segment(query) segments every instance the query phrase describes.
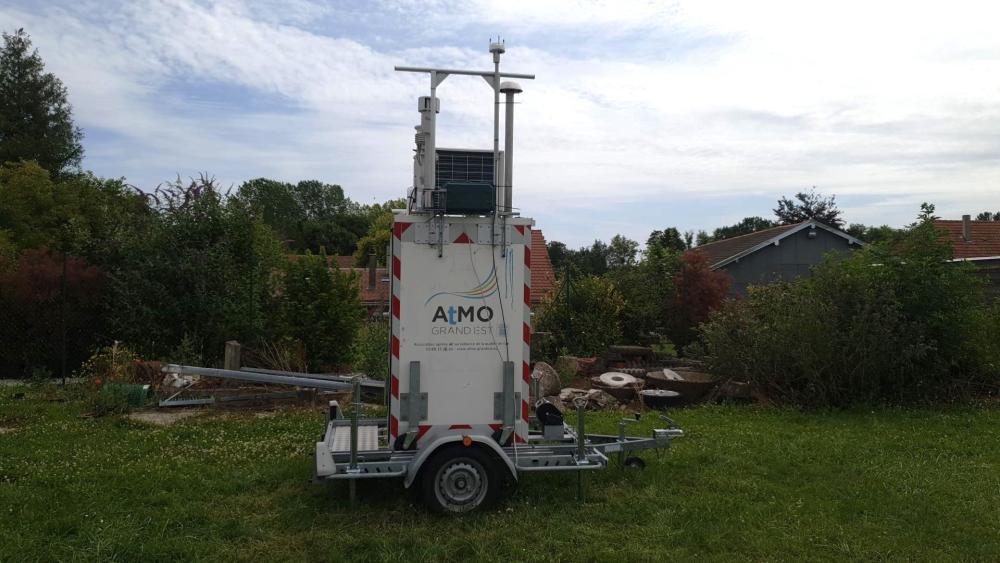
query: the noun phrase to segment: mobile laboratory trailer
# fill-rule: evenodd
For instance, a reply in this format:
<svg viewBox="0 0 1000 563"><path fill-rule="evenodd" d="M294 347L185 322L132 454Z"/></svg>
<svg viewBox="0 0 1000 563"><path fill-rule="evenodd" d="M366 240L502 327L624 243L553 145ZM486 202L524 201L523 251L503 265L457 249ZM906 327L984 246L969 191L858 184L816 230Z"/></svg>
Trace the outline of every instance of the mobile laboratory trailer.
<svg viewBox="0 0 1000 563"><path fill-rule="evenodd" d="M619 422L617 436L585 433L585 403L576 402L576 427L565 424L561 410L543 399L532 402L530 356L531 334L530 288L531 219L520 217L512 206L513 97L522 91L518 84L501 78L534 79L532 75L500 72L499 63L503 42L490 43L495 68L491 71L396 67L397 71L424 73L430 77L430 95L419 97L420 125L416 126L413 181L404 210L395 210L388 257L391 287L390 371L385 386L388 417L360 419L360 382L329 381L262 373L169 365L165 371L334 389L353 388L355 405L347 419L335 401L330 403L323 439L315 444L315 479L321 482L348 480L352 501L356 479L401 478L406 488L416 485L428 507L440 512L466 512L488 504L523 473L539 471L570 471L581 472L605 468L611 460L622 466L642 467L642 460L629 454L637 450L669 447L671 440L684 434L672 421L643 439L624 435L629 418ZM450 75L482 76L494 91L494 151L443 151L436 148L437 86ZM499 148L499 94L505 94L505 150Z"/></svg>

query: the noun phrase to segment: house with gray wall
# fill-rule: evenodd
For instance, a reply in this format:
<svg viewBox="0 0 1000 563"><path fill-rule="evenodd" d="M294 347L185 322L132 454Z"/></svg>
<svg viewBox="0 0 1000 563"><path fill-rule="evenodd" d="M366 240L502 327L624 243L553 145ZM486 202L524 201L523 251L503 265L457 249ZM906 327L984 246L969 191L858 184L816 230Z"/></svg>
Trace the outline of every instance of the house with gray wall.
<svg viewBox="0 0 1000 563"><path fill-rule="evenodd" d="M791 281L800 276L809 276L811 267L821 262L826 254L833 252L844 252L859 248L865 243L843 231L811 219L800 223L780 226L697 246L692 250L704 254L713 270L726 270L733 278L731 293L735 295L745 295L749 286L781 281Z"/></svg>

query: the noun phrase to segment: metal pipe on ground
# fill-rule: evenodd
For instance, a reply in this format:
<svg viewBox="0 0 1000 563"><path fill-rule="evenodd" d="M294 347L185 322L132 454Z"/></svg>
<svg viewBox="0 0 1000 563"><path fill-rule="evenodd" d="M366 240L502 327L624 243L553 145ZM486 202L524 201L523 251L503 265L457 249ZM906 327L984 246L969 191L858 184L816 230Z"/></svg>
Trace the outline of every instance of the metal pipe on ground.
<svg viewBox="0 0 1000 563"><path fill-rule="evenodd" d="M285 385L337 391L352 389L352 384L347 382L333 381L304 377L300 377L210 368L169 364L163 367L162 372L183 375L195 375L273 384Z"/></svg>
<svg viewBox="0 0 1000 563"><path fill-rule="evenodd" d="M244 366L239 371L255 373L297 377L303 377L313 379L351 383L357 374L319 374L287 371L248 367ZM368 378L362 378L360 381L361 386L371 388L384 389L386 382Z"/></svg>

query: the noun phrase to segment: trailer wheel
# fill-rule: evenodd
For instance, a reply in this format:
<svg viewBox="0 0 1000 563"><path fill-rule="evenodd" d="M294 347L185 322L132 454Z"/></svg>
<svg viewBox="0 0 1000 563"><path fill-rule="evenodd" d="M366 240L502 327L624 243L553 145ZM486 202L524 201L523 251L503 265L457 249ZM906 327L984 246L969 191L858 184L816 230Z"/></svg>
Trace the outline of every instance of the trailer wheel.
<svg viewBox="0 0 1000 563"><path fill-rule="evenodd" d="M624 460L624 468L632 470L640 471L644 469L646 465L645 461L641 458L633 456L630 456Z"/></svg>
<svg viewBox="0 0 1000 563"><path fill-rule="evenodd" d="M495 459L478 447L447 446L434 454L421 471L421 491L424 502L435 512L444 513L459 513L468 512L484 506L489 506L495 501L501 486Z"/></svg>

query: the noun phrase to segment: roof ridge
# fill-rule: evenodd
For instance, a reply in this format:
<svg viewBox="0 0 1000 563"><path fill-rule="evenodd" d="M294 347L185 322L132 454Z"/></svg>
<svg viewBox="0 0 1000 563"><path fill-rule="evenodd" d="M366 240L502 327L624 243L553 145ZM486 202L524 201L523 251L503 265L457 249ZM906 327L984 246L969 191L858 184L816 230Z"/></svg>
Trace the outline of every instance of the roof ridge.
<svg viewBox="0 0 1000 563"><path fill-rule="evenodd" d="M735 240L740 238L767 232L772 230L781 229L786 229L794 227L810 221L811 219L797 223L778 225L764 229L757 230L749 233L712 241L704 244L693 247L692 250L694 250L715 244Z"/></svg>
<svg viewBox="0 0 1000 563"><path fill-rule="evenodd" d="M936 223L962 223L965 221L961 219L934 219L933 222ZM991 224L995 224L1000 225L1000 221L990 220L980 220L970 219L970 223Z"/></svg>

